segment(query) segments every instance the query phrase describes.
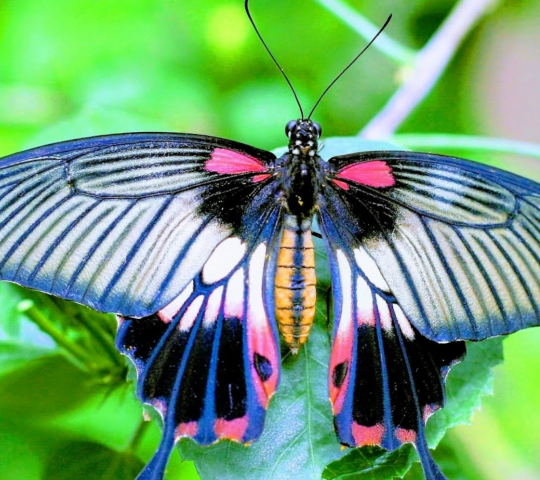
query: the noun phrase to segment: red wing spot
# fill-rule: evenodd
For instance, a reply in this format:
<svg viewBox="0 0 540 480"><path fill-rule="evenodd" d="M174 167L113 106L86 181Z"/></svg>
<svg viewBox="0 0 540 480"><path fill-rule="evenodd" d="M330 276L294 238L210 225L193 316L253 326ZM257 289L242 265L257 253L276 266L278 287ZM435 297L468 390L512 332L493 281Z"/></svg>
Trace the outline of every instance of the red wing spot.
<svg viewBox="0 0 540 480"><path fill-rule="evenodd" d="M352 429L352 433L356 446L373 445L381 445L385 430L384 426L379 423L372 426L366 426L360 425L353 421Z"/></svg>
<svg viewBox="0 0 540 480"><path fill-rule="evenodd" d="M378 188L390 187L395 185L395 179L390 168L386 162L382 161L371 161L369 162L356 163L347 166L340 170L336 176L338 178L348 180L368 186ZM341 185L338 185L342 188L345 188Z"/></svg>
<svg viewBox="0 0 540 480"><path fill-rule="evenodd" d="M252 180L254 182L259 182L265 180L272 176L269 174L261 174L254 176Z"/></svg>
<svg viewBox="0 0 540 480"><path fill-rule="evenodd" d="M193 438L198 432L198 423L195 421L190 421L192 422L180 423L175 432L175 441L182 437L189 437Z"/></svg>
<svg viewBox="0 0 540 480"><path fill-rule="evenodd" d="M167 404L165 401L158 399L153 399L151 403L151 404L156 410L160 412L163 417L166 415L167 409ZM149 420L151 419L150 417Z"/></svg>
<svg viewBox="0 0 540 480"><path fill-rule="evenodd" d="M214 431L216 435L219 439L228 439L236 441L241 442L247 429L248 425L248 417L242 417L231 420L227 420L222 418L217 419L214 424Z"/></svg>
<svg viewBox="0 0 540 480"><path fill-rule="evenodd" d="M400 428L396 428L395 433L396 438L402 443L415 443L417 435L415 431L413 430L406 429Z"/></svg>
<svg viewBox="0 0 540 480"><path fill-rule="evenodd" d="M430 404L432 405L426 405L424 408L423 414L423 418L424 422L426 422L430 416L438 410L440 409L440 406L435 404Z"/></svg>
<svg viewBox="0 0 540 480"><path fill-rule="evenodd" d="M334 183L339 187L345 190L349 190L349 188L350 188L348 184L339 180L333 179L332 178L333 183Z"/></svg>
<svg viewBox="0 0 540 480"><path fill-rule="evenodd" d="M205 169L208 171L224 174L238 174L245 173L266 172L268 171L261 161L255 158L232 150L220 148L216 148L212 153L210 158L205 165Z"/></svg>

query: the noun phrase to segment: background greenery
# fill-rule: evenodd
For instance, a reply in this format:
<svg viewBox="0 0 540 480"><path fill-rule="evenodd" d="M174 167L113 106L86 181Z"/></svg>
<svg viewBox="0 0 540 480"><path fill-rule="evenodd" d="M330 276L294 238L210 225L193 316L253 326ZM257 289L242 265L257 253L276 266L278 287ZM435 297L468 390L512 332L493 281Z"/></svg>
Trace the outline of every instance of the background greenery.
<svg viewBox="0 0 540 480"><path fill-rule="evenodd" d="M89 135L131 131L181 131L223 136L272 150L286 142L282 132L286 121L299 115L287 86L259 44L244 15L242 1L96 0L5 0L0 3L0 156L40 144ZM134 398L132 384L125 384L126 362L111 349L115 323L110 318L1 283L0 298L0 480L21 480L90 478L132 479L157 446L160 428L154 423L141 424L141 407ZM470 36L431 95L405 122L400 132L439 132L491 134L538 142L538 88L526 78L537 79L540 66L537 55L526 57L538 39L537 26L540 11L535 1L505 2L492 12ZM540 329L517 333L504 341L506 362L495 368L495 396L485 399L472 427L462 426L451 430L438 450L438 458L450 479L535 479L540 477L540 374L539 361ZM366 42L315 0L253 0L253 10L263 35L293 81L305 106L308 110L332 78ZM407 72L407 67L387 58L374 48L333 88L314 116L323 126L325 136L353 135L380 110ZM378 25L391 13L395 14L387 34L411 49L420 49L445 18L455 1L437 0L397 2L350 1L352 6ZM498 156L472 149L458 152L464 156L493 162L540 180L538 165L518 156ZM193 464L173 455L167 478L197 478ZM287 375L310 363L307 349L305 358L287 368ZM384 471L365 478L389 478L392 472ZM325 343L322 326L314 341ZM335 454L314 451L322 460ZM325 363L323 348L315 352Z"/></svg>

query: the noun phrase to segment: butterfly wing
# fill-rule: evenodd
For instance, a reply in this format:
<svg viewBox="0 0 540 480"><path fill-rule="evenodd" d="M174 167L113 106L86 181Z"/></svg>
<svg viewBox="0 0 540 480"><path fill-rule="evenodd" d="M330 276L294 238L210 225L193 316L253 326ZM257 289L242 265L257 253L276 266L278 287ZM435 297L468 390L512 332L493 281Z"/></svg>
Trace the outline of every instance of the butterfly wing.
<svg viewBox="0 0 540 480"><path fill-rule="evenodd" d="M337 433L341 443L351 446L379 445L391 450L406 442L414 443L419 453L427 480L444 478L430 456L423 429L428 417L444 405L445 377L450 367L464 357L465 349L462 339L481 339L538 324L538 293L540 278L540 263L537 255L540 238L539 185L517 176L470 162L433 155L403 152L370 152L333 158L328 162L326 175L328 182L320 202L319 223L326 239L332 272L335 303L335 324L329 383Z"/></svg>
<svg viewBox="0 0 540 480"><path fill-rule="evenodd" d="M346 231L357 239L377 265L401 307L421 334L435 341L477 340L508 333L540 324L540 184L501 170L468 161L435 155L406 152L370 152L333 158L329 162L334 193L327 207L329 212L338 209L347 217L346 226L340 228L340 236Z"/></svg>
<svg viewBox="0 0 540 480"><path fill-rule="evenodd" d="M320 226L326 240L332 274L335 319L332 351L330 365L329 391L333 409L336 432L341 444L349 446L378 445L391 451L408 442L416 445L424 466L427 480L440 480L444 478L429 454L424 432L425 424L429 416L444 405L445 397L444 382L449 369L465 355L464 341L439 344L420 335L405 314L375 264L357 240L341 236L337 231L341 218L329 216L326 207L321 205Z"/></svg>
<svg viewBox="0 0 540 480"><path fill-rule="evenodd" d="M136 319L122 317L117 342L118 349L133 360L138 370L139 397L156 408L162 416L164 424L162 442L154 457L138 479L161 479L169 454L177 440L183 437L191 437L200 444L207 445L222 439L229 439L248 444L258 438L262 432L266 407L279 382L280 362L276 324L272 314L273 296L272 286L277 254L279 209L275 209L250 227L253 238L244 243L237 237L230 237L218 245L197 276L173 302L150 317Z"/></svg>
<svg viewBox="0 0 540 480"><path fill-rule="evenodd" d="M255 196L264 188L269 166L275 158L273 154L238 143L203 136L172 134L124 134L69 141L30 150L0 159L0 278L84 304L100 311L138 317L151 315L175 299L202 267L214 247L243 228L242 220Z"/></svg>
<svg viewBox="0 0 540 480"><path fill-rule="evenodd" d="M205 445L225 438L248 444L261 434L267 405L278 384L280 367L277 332L274 315L273 283L282 216L275 183L272 179L273 154L212 137L164 134L131 134L91 138L51 145L4 158L0 164L0 277L99 309L119 313L120 325L117 341L118 348L133 360L138 372L138 392L141 400L154 406L164 419L163 437L158 451L139 479L161 479L170 453L177 439L188 436Z"/></svg>

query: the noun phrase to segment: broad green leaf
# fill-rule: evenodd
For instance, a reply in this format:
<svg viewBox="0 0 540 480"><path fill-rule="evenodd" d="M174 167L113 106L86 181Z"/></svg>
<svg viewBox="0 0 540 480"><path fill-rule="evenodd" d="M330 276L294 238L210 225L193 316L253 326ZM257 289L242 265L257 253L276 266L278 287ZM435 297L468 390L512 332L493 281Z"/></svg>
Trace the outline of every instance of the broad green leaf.
<svg viewBox="0 0 540 480"><path fill-rule="evenodd" d="M22 327L25 317L17 308L19 303L24 297L21 293L16 285L6 282L0 282L0 338L5 337L21 339Z"/></svg>
<svg viewBox="0 0 540 480"><path fill-rule="evenodd" d="M33 345L29 343L25 343L16 341L0 341L0 376L10 371L14 370L30 361L42 356L51 354L51 349L46 348Z"/></svg>
<svg viewBox="0 0 540 480"><path fill-rule="evenodd" d="M81 441L69 443L61 447L48 459L42 480L72 480L76 479L93 480L133 480L143 467L144 463L132 454L113 450L99 443Z"/></svg>
<svg viewBox="0 0 540 480"><path fill-rule="evenodd" d="M445 407L434 414L428 422L427 435L429 447L433 448L437 445L448 428L461 424L470 424L474 411L480 408L482 396L493 394L493 373L492 369L503 361L503 337L497 337L478 342L467 342L467 353L464 361L452 368L448 377L446 392L447 396L447 402Z"/></svg>
<svg viewBox="0 0 540 480"><path fill-rule="evenodd" d="M330 345L325 294L329 284L330 277L324 247L317 252L319 289L317 322L305 347L295 359L289 353L283 357L283 373L280 387L269 407L264 433L251 447L225 442L209 447L198 447L190 441L182 441L181 452L183 457L194 460L202 479L222 478L275 479L297 477L304 479L331 478L352 474L357 479L384 479L405 475L417 457L410 445L394 452L387 452L379 448L368 447L352 450L341 450L333 430L331 410L327 390L327 379ZM472 345L468 357L462 366L455 367L450 375L447 407L436 414L429 423L427 436L430 446L435 446L450 426L469 421L473 410L479 406L481 396L490 391L492 380L490 368L500 361L500 339ZM400 149L395 145L352 138L329 138L325 143L324 154L326 158L363 150ZM316 241L317 247L321 247L322 242Z"/></svg>
<svg viewBox="0 0 540 480"><path fill-rule="evenodd" d="M1 377L0 386L0 416L19 418L20 422L33 421L38 418L46 418L66 412L79 406L95 394L99 387L91 378L84 374L62 355L57 354L38 358L15 370L9 372Z"/></svg>
<svg viewBox="0 0 540 480"><path fill-rule="evenodd" d="M329 464L323 473L322 478L326 480L336 480L340 479L355 480L367 480L390 479L397 477L402 477L409 469L415 458L415 454L412 445L408 445L392 452L388 452L378 447L373 446L355 449L339 461Z"/></svg>

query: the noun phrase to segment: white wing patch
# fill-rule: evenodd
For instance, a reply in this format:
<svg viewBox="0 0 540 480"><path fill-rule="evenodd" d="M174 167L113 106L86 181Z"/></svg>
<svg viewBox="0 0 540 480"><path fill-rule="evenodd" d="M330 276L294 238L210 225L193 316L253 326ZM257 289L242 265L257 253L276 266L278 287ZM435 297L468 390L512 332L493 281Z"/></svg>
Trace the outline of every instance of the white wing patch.
<svg viewBox="0 0 540 480"><path fill-rule="evenodd" d="M354 250L354 254L357 264L367 277L372 284L379 289L385 292L390 292L390 289L379 268L373 259L364 248L360 246Z"/></svg>
<svg viewBox="0 0 540 480"><path fill-rule="evenodd" d="M210 327L213 323L217 321L220 312L222 301L223 291L224 287L222 285L217 288L213 290L208 299L204 314L203 325L205 327Z"/></svg>
<svg viewBox="0 0 540 480"><path fill-rule="evenodd" d="M179 331L189 331L193 326L198 316L204 299L204 295L199 295L191 304L186 311L182 317L178 327Z"/></svg>
<svg viewBox="0 0 540 480"><path fill-rule="evenodd" d="M246 252L246 245L237 237L231 237L223 241L216 247L204 266L202 272L202 278L203 282L209 285L217 282L228 276L232 271L241 261L244 257Z"/></svg>
<svg viewBox="0 0 540 480"><path fill-rule="evenodd" d="M336 255L338 263L340 279L341 289L343 293L342 298L342 302L341 315L337 335L344 334L348 334L350 331L350 324L352 321L353 316L352 295L352 271L346 256L341 250L337 250Z"/></svg>
<svg viewBox="0 0 540 480"><path fill-rule="evenodd" d="M266 328L268 321L263 301L263 281L266 252L266 245L262 242L253 253L249 265L249 279L250 283L249 287L248 310L248 316L252 325L256 328Z"/></svg>
<svg viewBox="0 0 540 480"><path fill-rule="evenodd" d="M388 304L383 298L378 295L376 295L377 308L379 312L379 318L382 329L388 332L393 332L393 324L390 309Z"/></svg>
<svg viewBox="0 0 540 480"><path fill-rule="evenodd" d="M187 286L173 301L159 311L158 310L158 315L162 321L166 323L170 323L175 315L176 315L187 300L190 296L193 291L194 287L194 283L192 280Z"/></svg>
<svg viewBox="0 0 540 480"><path fill-rule="evenodd" d="M224 310L226 318L243 318L244 306L244 288L245 276L243 268L239 268L230 279L227 285Z"/></svg>
<svg viewBox="0 0 540 480"><path fill-rule="evenodd" d="M343 294L341 317L337 334L350 332L350 323L353 317L353 310L357 326L375 327L378 320L384 332L391 333L394 329L393 314L403 335L411 341L416 337L413 327L400 306L394 301L390 306L387 299L383 298L385 293L392 294L376 263L363 247L358 247L352 251L356 264L353 269L349 262L353 259L337 248L336 254L339 270L340 282ZM383 294L377 293L376 289L380 290ZM375 312L379 313L377 320Z"/></svg>
<svg viewBox="0 0 540 480"><path fill-rule="evenodd" d="M397 321L401 331L406 338L410 340L414 340L415 334L411 325L400 306L396 304L394 307L394 310Z"/></svg>
<svg viewBox="0 0 540 480"><path fill-rule="evenodd" d="M357 312L357 321L358 325L366 325L372 327L376 326L373 299L373 294L371 289L367 282L361 276L357 276L357 283L356 294L357 304L356 308Z"/></svg>

